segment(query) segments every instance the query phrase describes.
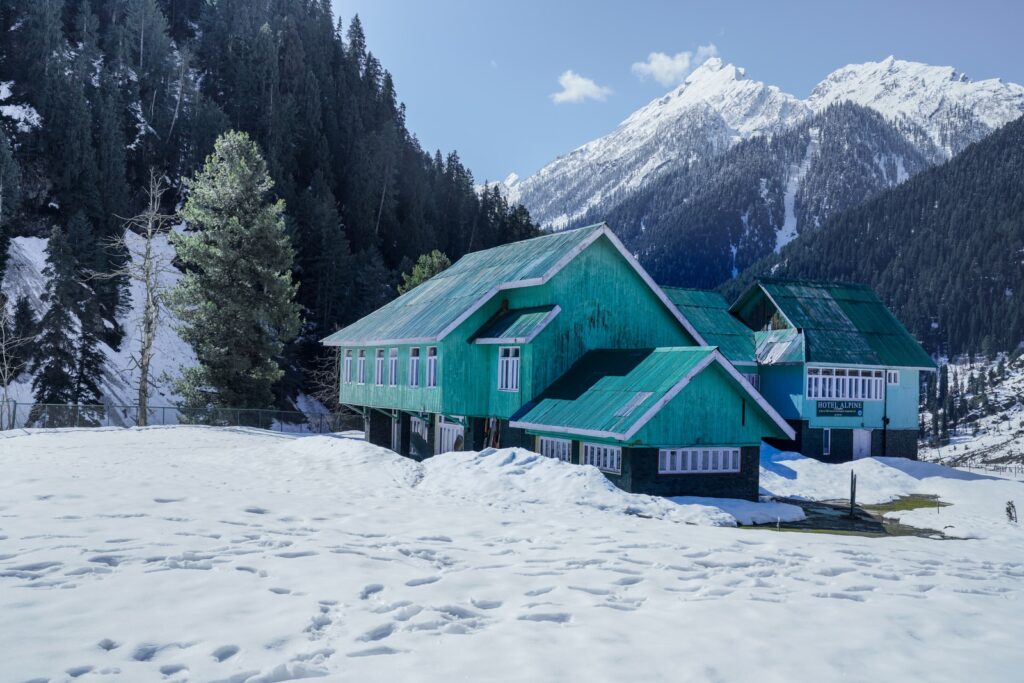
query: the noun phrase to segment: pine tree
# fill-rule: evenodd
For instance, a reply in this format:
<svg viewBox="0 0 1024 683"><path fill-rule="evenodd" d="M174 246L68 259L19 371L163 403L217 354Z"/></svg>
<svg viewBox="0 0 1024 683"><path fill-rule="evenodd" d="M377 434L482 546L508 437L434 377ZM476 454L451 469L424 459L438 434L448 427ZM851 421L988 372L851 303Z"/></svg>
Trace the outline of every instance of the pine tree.
<svg viewBox="0 0 1024 683"><path fill-rule="evenodd" d="M81 300L81 285L77 278L77 264L65 231L56 225L51 232L46 251L46 266L43 272L48 281L42 299L49 307L40 322L32 366L34 399L36 403L69 405L76 402L76 386L75 373L78 363L75 340L78 336L78 322L74 314Z"/></svg>
<svg viewBox="0 0 1024 683"><path fill-rule="evenodd" d="M2 281L5 271L10 236L7 229L7 225L10 217L17 209L21 194L21 177L19 165L14 158L11 146L5 133L0 129L0 281Z"/></svg>
<svg viewBox="0 0 1024 683"><path fill-rule="evenodd" d="M273 186L264 158L246 133L230 132L221 136L202 170L188 183L189 195L180 215L190 230L171 237L186 273L171 295L172 307L182 322L181 337L194 348L199 366L185 369L176 387L188 408L197 409L209 407L266 408L273 402L272 386L284 375L277 361L284 346L298 332L300 319L291 276L294 255L285 231L283 202L268 199Z"/></svg>
<svg viewBox="0 0 1024 683"><path fill-rule="evenodd" d="M407 292L445 270L451 266L451 262L445 254L436 249L428 254L421 255L417 260L411 272L402 274L403 282L398 288L398 293L403 294Z"/></svg>

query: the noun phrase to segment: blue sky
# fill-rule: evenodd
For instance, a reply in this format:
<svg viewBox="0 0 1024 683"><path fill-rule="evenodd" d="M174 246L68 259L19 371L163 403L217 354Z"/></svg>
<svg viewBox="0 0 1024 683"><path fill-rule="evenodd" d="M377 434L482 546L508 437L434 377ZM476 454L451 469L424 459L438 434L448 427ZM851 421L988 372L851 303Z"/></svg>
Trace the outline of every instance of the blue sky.
<svg viewBox="0 0 1024 683"><path fill-rule="evenodd" d="M688 2L552 0L333 0L336 12L346 20L358 12L363 22L369 46L394 77L400 98L407 106L408 125L427 149L457 150L478 181L503 179L510 171L525 176L555 157L611 130L631 112L670 89L670 79L685 73L686 53L692 66L713 48L722 59L746 68L749 76L775 85L799 97L806 97L815 84L831 71L848 63L880 60L887 56L955 67L975 80L996 77L1024 84L1024 57L1019 30L1024 23L1024 4L1015 1L923 2L897 0L856 2ZM559 103L551 96L562 91L560 77L569 87ZM649 63L650 53L664 54Z"/></svg>

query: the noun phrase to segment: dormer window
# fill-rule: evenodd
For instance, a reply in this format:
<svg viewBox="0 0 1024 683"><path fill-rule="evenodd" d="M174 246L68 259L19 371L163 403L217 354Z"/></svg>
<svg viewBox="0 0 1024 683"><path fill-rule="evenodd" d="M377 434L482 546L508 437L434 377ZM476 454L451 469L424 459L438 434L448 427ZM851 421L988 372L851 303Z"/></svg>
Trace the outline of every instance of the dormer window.
<svg viewBox="0 0 1024 683"><path fill-rule="evenodd" d="M498 376L498 391L518 392L520 385L520 347L499 347Z"/></svg>

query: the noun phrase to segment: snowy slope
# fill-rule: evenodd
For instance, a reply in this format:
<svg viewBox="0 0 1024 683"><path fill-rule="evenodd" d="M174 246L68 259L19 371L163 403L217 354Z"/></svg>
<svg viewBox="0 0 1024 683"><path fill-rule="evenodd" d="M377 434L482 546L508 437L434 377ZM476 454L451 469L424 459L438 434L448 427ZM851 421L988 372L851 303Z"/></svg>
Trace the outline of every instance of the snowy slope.
<svg viewBox="0 0 1024 683"><path fill-rule="evenodd" d="M723 513L714 509L682 511L701 526L657 514L648 519L628 512L668 511L671 504L614 491L595 470L507 450L478 454L446 454L419 464L349 438L293 437L252 430L177 428L2 433L0 460L5 482L0 533L0 678L7 680L209 681L264 682L323 676L333 681L616 681L731 682L852 681L1007 682L1019 680L1022 658L1018 637L1024 568L1024 532L1013 524L991 522L976 541L941 541L911 537L880 539L706 526ZM922 488L952 480L943 520L996 519L1009 495L1024 506L1024 484L984 478L965 478L935 465L920 478ZM787 461L785 481L810 497L830 497L829 474ZM893 492L906 489L878 463L876 479Z"/></svg>
<svg viewBox="0 0 1024 683"><path fill-rule="evenodd" d="M886 118L933 163L946 159L1000 126L1024 114L1024 87L995 79L973 82L952 68L890 59L842 67L820 82L805 101L747 77L743 69L714 58L702 65L679 87L635 112L610 133L554 160L532 176L521 180L513 174L504 184L510 199L524 203L541 225L560 229L590 210L600 213L630 191L698 160L716 156L741 140L786 130L834 104L848 101L873 109Z"/></svg>
<svg viewBox="0 0 1024 683"><path fill-rule="evenodd" d="M988 391L989 413L977 404L980 397L970 394L965 394L967 400L975 404L954 432L949 435L949 442L943 445L923 446L919 457L926 460L951 465L979 468L1010 468L1011 473L1024 477L1024 355L1015 360L1006 363L1005 373ZM997 371L998 363L981 361L971 362L950 363L950 380L964 383L970 374L986 375ZM926 427L931 425L932 415L925 412Z"/></svg>
<svg viewBox="0 0 1024 683"><path fill-rule="evenodd" d="M839 101L851 101L873 109L896 123L907 123L922 129L947 158L999 127L1024 114L1024 86L993 79L974 82L950 66L933 66L922 63L898 60L891 56L881 61L847 66L835 71L815 87L807 101L808 106L819 111Z"/></svg>
<svg viewBox="0 0 1024 683"><path fill-rule="evenodd" d="M129 290L130 308L120 320L127 334L120 349L115 350L105 345L101 346L106 357L104 374L100 387L105 402L112 405L137 405L138 372L132 360L141 346L142 288L138 283L132 283ZM32 237L17 237L11 240L8 264L2 287L12 304L21 296L27 296L39 318L47 307L41 299L46 283L44 275L46 240ZM152 406L167 406L177 399L170 386L170 378L176 376L180 367L195 364L195 358L191 348L181 340L175 330L175 323L169 313L164 313L157 334L156 351L151 367L151 378L156 383L155 393L151 393L150 402ZM11 394L16 401L27 403L32 402L31 378L26 372L13 386ZM165 237L158 237L155 252L168 265L174 254L173 248ZM176 270L165 275L163 285L168 289L174 286L180 276ZM142 239L132 233L130 245L134 245Z"/></svg>

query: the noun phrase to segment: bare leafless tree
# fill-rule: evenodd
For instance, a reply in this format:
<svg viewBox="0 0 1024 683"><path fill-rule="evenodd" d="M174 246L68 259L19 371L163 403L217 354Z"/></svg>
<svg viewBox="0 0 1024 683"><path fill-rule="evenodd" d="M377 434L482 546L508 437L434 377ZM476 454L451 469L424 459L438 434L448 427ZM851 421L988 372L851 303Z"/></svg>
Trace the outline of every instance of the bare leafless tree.
<svg viewBox="0 0 1024 683"><path fill-rule="evenodd" d="M27 354L23 352L33 341L33 337L17 336L12 315L5 299L0 294L0 430L13 428L15 424L15 412L13 403L10 398L10 387L28 366Z"/></svg>
<svg viewBox="0 0 1024 683"><path fill-rule="evenodd" d="M161 213L162 197L170 187L164 176L151 169L149 184L146 190L147 206L140 214L123 220L124 232L112 240L110 248L127 256L123 266L111 272L95 275L95 277L125 279L139 284L142 291L142 315L139 321L140 345L138 353L132 355L133 366L139 370L138 399L139 414L137 424L144 427L147 423L147 414L151 389L153 385L150 372L160 320L166 311L165 302L167 278L175 271L171 256L158 248L157 240L170 231L175 216Z"/></svg>

